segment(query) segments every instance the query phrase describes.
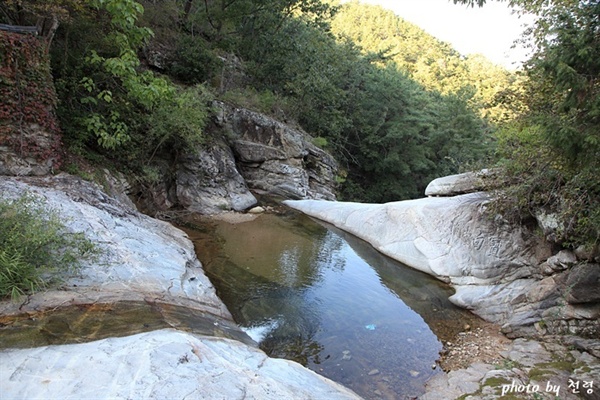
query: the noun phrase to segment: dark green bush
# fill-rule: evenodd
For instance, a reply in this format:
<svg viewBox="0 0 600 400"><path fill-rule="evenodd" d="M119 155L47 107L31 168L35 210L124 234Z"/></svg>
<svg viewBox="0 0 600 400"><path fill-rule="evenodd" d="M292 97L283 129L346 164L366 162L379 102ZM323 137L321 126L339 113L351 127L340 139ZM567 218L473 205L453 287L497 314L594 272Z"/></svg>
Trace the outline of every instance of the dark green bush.
<svg viewBox="0 0 600 400"><path fill-rule="evenodd" d="M222 62L216 57L214 52L210 48L207 42L198 37L185 35L180 37L176 47L174 59L168 68L168 74L188 84L196 84L208 81L220 70Z"/></svg>
<svg viewBox="0 0 600 400"><path fill-rule="evenodd" d="M67 230L55 211L48 210L40 200L30 195L27 195L15 200L0 199L0 297L8 297L17 298L22 295L31 293L58 282L64 274L74 272L81 264L82 260L89 259L98 253L97 247L81 233L72 233Z"/></svg>
<svg viewBox="0 0 600 400"><path fill-rule="evenodd" d="M600 242L600 182L597 171L600 167L598 161L593 162L574 168L559 154L545 144L543 127L534 125L521 126L513 124L499 130L497 134L501 171L489 183L490 187L502 188L496 191L496 201L491 204L493 213L501 213L506 219L519 222L534 218L537 214L552 214L557 218L558 226L553 240L566 247L575 247L582 245L592 248Z"/></svg>

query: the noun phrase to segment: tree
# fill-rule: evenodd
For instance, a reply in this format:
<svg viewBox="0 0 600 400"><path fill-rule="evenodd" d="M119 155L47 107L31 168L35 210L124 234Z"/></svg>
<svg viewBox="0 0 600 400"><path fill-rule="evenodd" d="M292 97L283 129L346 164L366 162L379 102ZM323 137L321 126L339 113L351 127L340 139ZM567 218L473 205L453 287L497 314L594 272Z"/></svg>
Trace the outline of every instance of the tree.
<svg viewBox="0 0 600 400"><path fill-rule="evenodd" d="M378 6L362 4L355 0L342 4L332 21L332 30L335 34L353 41L367 53L382 54L381 63L392 63L428 89L447 94L455 94L470 86L476 91L471 100L473 106L480 109L480 114L494 122L511 114L502 104L494 101L495 97L502 91L510 90L517 91L515 75L494 64L480 55L463 56L454 49L448 43L442 42L421 29L397 16L391 11Z"/></svg>
<svg viewBox="0 0 600 400"><path fill-rule="evenodd" d="M556 213L561 220L558 240L566 245L597 244L600 240L600 177L597 172L600 168L600 43L600 2L585 0L510 0L509 5L518 6L537 17L536 22L527 34L534 55L525 64L525 72L528 78L525 84L524 103L527 107L517 124L510 126L504 130L502 140L506 144L500 150L509 158L509 181L517 184L512 188L522 215L534 215L542 211ZM482 5L486 1L457 0L461 3Z"/></svg>

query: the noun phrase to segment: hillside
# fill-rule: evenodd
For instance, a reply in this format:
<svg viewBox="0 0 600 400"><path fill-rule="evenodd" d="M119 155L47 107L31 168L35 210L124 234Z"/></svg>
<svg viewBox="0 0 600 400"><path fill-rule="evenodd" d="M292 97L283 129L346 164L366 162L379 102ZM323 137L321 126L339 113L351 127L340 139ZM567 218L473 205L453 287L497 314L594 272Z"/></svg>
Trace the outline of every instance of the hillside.
<svg viewBox="0 0 600 400"><path fill-rule="evenodd" d="M551 2L541 9L534 0L517 0L511 2L540 17L529 36L534 55L517 77L477 56L464 57L450 47L384 9L354 2L343 4L321 0L143 1L126 0L10 1L0 4L0 23L38 26L40 42L50 54L52 74L57 94L56 113L69 156L62 167L77 173L79 160L115 167L142 189L163 184L166 177L177 174L173 166L190 153L223 142L232 146L227 129L212 129L220 118L215 101L256 111L311 134L313 143L332 153L341 167L335 179L342 199L379 202L417 197L432 178L499 161L505 172L499 184L512 188L497 209L524 221L539 212L557 212L566 222L560 241L598 243L598 186L597 181L598 127L598 6L592 2ZM16 48L8 39L3 39L3 91L26 82L16 72ZM3 115L3 127L32 116L22 99L12 97ZM16 146L19 142L2 135L0 145ZM459 0L465 4L484 6L485 0ZM30 87L13 93L36 92Z"/></svg>

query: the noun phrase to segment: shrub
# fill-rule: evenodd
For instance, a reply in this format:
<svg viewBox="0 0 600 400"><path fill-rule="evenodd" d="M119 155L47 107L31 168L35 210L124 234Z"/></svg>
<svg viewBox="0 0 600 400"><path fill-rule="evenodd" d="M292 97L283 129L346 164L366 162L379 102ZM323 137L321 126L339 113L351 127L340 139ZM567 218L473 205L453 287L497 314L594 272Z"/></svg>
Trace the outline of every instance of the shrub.
<svg viewBox="0 0 600 400"><path fill-rule="evenodd" d="M174 60L167 68L169 74L187 84L196 84L208 81L222 68L222 62L216 57L214 52L210 48L209 44L199 37L185 36L181 36L177 44Z"/></svg>
<svg viewBox="0 0 600 400"><path fill-rule="evenodd" d="M66 273L74 272L79 267L82 260L89 259L98 253L96 246L81 233L73 233L68 231L55 211L46 209L42 201L30 195L26 195L15 200L0 199L0 297L6 297L10 296L14 299L22 295L34 292L51 284L59 282L61 277Z"/></svg>
<svg viewBox="0 0 600 400"><path fill-rule="evenodd" d="M161 100L153 111L146 119L147 131L136 140L150 145L149 154L145 154L142 158L149 157L149 162L161 147L177 150L194 147L203 143L205 139L204 131L208 118L212 96L201 84L179 91L173 98Z"/></svg>
<svg viewBox="0 0 600 400"><path fill-rule="evenodd" d="M220 96L220 100L233 104L237 106L247 108L265 114L280 120L288 122L296 120L297 116L296 106L289 99L276 94L269 90L259 91L252 87L245 87L228 90Z"/></svg>
<svg viewBox="0 0 600 400"><path fill-rule="evenodd" d="M600 241L600 182L597 171L600 166L598 160L573 168L561 155L545 144L542 128L534 125L522 126L514 124L500 129L497 135L499 143L498 147L502 173L497 174L489 183L490 188L502 188L496 191L496 201L492 203L492 214L499 213L509 220L524 221L534 218L538 214L553 214L559 222L554 241L566 247L576 248L580 245L595 247Z"/></svg>

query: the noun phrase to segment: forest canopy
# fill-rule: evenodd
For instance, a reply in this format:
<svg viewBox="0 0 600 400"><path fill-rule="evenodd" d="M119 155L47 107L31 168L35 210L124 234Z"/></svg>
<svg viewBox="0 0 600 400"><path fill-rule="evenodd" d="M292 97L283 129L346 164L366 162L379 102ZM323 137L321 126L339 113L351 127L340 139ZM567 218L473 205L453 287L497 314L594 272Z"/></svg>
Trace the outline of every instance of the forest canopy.
<svg viewBox="0 0 600 400"><path fill-rule="evenodd" d="M596 1L556 0L511 0L507 3L539 17L527 36L534 54L519 73L510 72L478 55L461 55L450 46L383 8L352 1L341 4L333 0L62 0L8 0L0 3L0 23L39 26L50 52L64 138L71 152L91 159L103 157L142 179L155 179L156 160L165 154L175 158L188 148L212 141L205 128L211 114L210 100L219 99L255 109L304 128L340 161L343 170L339 177L341 195L345 200L382 202L421 196L425 185L435 177L474 168L497 165L504 170L502 186L510 188L499 195L505 214L527 218L542 211L558 213L563 222L560 240L565 243L598 242L600 221L600 183L597 175L600 143L598 124L600 116L599 82L600 6ZM459 3L485 7L485 0L452 0ZM241 78L228 80L224 73L234 66Z"/></svg>

